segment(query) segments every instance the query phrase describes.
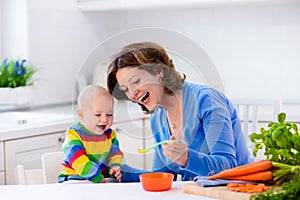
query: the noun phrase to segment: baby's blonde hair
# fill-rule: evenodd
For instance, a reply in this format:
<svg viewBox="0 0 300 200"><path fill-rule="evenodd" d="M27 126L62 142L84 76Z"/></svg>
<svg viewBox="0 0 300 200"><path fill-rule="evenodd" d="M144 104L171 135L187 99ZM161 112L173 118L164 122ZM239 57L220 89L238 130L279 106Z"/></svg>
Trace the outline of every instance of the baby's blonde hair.
<svg viewBox="0 0 300 200"><path fill-rule="evenodd" d="M97 85L95 85L91 84L82 89L79 94L77 102L78 109L82 109L82 107L88 103L92 102L93 101L95 96L97 95L102 96L107 95L105 96L110 96L113 102L113 98L112 96L108 91L108 90L101 86Z"/></svg>

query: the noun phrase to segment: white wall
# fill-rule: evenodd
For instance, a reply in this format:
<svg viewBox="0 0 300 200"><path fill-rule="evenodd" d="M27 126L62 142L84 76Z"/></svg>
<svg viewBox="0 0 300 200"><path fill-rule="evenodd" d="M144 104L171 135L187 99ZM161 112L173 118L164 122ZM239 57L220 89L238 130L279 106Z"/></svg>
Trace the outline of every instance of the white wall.
<svg viewBox="0 0 300 200"><path fill-rule="evenodd" d="M75 81L82 62L88 54L94 47L98 43L103 39L103 34L105 30L102 25L102 19L96 15L96 17L90 16L86 18L85 14L79 11L75 0L67 0L61 1L59 0L49 1L29 0L29 49L31 61L41 68L40 73L40 78L38 81L35 102L37 104L43 103L45 104L71 101L74 88ZM92 28L96 25L96 29Z"/></svg>
<svg viewBox="0 0 300 200"><path fill-rule="evenodd" d="M92 50L100 43L112 35L138 27L158 27L170 29L184 34L195 41L205 49L214 62L222 78L226 94L233 98L278 98L290 100L299 99L300 95L300 60L298 55L300 51L300 4L270 4L254 4L218 5L202 6L191 8L169 8L145 10L114 11L100 12L83 12L78 9L75 0L53 0L49 1L27 0L28 37L26 54L30 62L41 68L36 87L34 105L66 102L71 101L75 79L82 63Z"/></svg>
<svg viewBox="0 0 300 200"><path fill-rule="evenodd" d="M5 0L5 8L3 28L3 57L11 57L15 58L23 57L27 58L29 63L37 67L38 71L36 78L35 90L33 106L71 102L76 78L82 62L96 45L103 40L105 31L101 17L97 17L98 13L88 16L78 10L76 0L53 0L49 1L31 0ZM16 13L20 12L21 16ZM22 17L26 15L25 19Z"/></svg>
<svg viewBox="0 0 300 200"><path fill-rule="evenodd" d="M3 11L2 9L3 15L3 32L2 30L3 38L2 44L3 46L3 56L16 59L23 58L28 58L28 37L28 33L27 8L26 1L14 0L2 0Z"/></svg>
<svg viewBox="0 0 300 200"><path fill-rule="evenodd" d="M121 31L139 27L147 27L151 26L168 28L183 33L197 42L204 48L214 61L223 80L225 91L230 97L237 98L266 98L299 99L300 93L300 60L297 52L300 52L300 4L284 5L271 5L269 6L256 4L252 5L247 4L247 6L241 5L203 7L191 9L172 9L133 11L127 11L108 13L111 17L106 27L111 34L115 34Z"/></svg>
<svg viewBox="0 0 300 200"><path fill-rule="evenodd" d="M300 117L300 66L300 59L298 55L300 51L300 2L292 1L268 1L270 2L256 3L224 4L206 5L184 8L176 8L172 7L168 8L135 10L122 10L103 12L103 16L106 16L108 20L104 25L109 37L131 29L146 27L158 27L173 30L183 34L189 37L203 47L214 62L220 74L223 81L225 93L230 97L235 99L244 98L256 98L260 99L267 98L280 99L284 100L283 111L288 112L288 119L299 121ZM297 102L297 104L291 105L286 105L290 102ZM180 66L176 67L181 69L185 67ZM88 15L92 14L87 12Z"/></svg>

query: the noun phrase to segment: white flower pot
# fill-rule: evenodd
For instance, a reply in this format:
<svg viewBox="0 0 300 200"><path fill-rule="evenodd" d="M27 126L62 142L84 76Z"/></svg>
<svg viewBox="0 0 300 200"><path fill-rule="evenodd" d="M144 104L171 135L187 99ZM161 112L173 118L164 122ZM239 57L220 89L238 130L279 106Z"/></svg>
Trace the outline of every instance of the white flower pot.
<svg viewBox="0 0 300 200"><path fill-rule="evenodd" d="M0 110L15 109L22 108L26 108L30 107L32 101L33 93L33 87L31 86L23 86L25 87L7 88L0 88Z"/></svg>

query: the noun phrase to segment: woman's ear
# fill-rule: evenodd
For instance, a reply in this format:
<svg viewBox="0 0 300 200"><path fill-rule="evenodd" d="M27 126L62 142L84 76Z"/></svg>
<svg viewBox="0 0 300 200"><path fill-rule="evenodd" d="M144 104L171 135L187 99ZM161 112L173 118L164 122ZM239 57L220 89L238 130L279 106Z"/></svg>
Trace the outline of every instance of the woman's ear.
<svg viewBox="0 0 300 200"><path fill-rule="evenodd" d="M159 69L161 70L157 73L157 77L161 79L162 79L164 75L163 70L164 69Z"/></svg>

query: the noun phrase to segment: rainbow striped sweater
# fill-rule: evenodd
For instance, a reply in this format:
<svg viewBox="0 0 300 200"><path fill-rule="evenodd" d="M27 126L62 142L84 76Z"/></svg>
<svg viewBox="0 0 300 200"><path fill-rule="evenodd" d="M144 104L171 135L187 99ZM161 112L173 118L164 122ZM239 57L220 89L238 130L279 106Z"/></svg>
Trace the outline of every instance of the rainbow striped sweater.
<svg viewBox="0 0 300 200"><path fill-rule="evenodd" d="M116 132L111 128L105 131L103 134L99 135L90 132L82 126L80 122L79 122L69 127L69 128L66 132L66 137L65 141L63 145L63 150L65 154L64 160L62 164L63 166L61 172L58 177L58 182L63 182L69 180L88 180L98 184L102 179L109 176L108 172L110 168L114 166L118 166L122 167L123 159L123 154L119 148L119 143L116 136Z"/></svg>

